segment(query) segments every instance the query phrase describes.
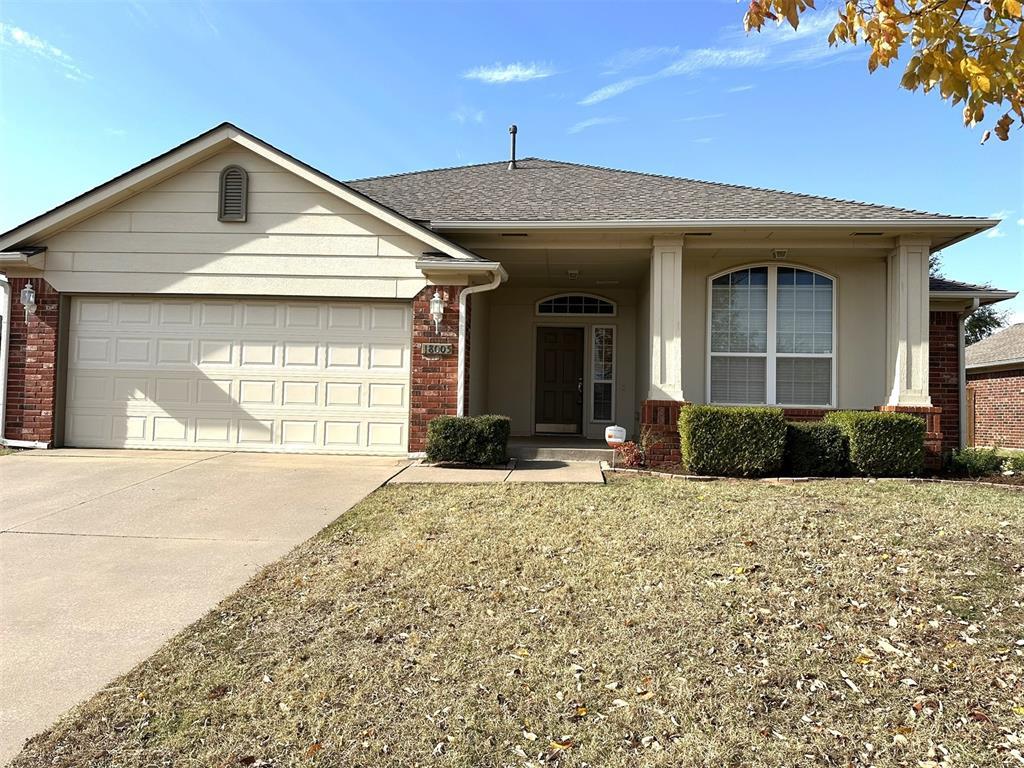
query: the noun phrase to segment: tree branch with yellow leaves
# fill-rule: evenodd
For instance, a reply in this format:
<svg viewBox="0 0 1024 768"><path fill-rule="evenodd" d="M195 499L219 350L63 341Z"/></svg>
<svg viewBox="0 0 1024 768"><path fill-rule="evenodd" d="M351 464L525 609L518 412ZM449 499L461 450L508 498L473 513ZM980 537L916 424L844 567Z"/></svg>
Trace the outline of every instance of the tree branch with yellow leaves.
<svg viewBox="0 0 1024 768"><path fill-rule="evenodd" d="M994 133L1001 140L1008 141L1011 126L1016 122L1024 124L1024 38L1021 34L1022 0L876 0L872 2L848 0L838 9L838 20L828 37L829 45L864 44L870 49L867 65L870 73L897 60L905 47L910 53L900 85L913 92L920 88L927 93L937 89L941 98L963 106L964 125L972 127L984 121L987 108L1003 113L982 136L982 144ZM745 29L761 31L766 21L787 22L796 30L802 14L814 9L813 0L751 0L744 18Z"/></svg>

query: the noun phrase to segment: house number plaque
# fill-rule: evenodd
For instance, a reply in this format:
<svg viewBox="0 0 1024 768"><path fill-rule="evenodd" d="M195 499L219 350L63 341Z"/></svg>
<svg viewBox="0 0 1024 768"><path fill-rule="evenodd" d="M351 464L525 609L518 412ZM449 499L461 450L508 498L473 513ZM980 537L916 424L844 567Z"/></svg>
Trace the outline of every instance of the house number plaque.
<svg viewBox="0 0 1024 768"><path fill-rule="evenodd" d="M451 355L453 350L453 345L449 343L423 343L421 346L421 353L425 356L444 356Z"/></svg>

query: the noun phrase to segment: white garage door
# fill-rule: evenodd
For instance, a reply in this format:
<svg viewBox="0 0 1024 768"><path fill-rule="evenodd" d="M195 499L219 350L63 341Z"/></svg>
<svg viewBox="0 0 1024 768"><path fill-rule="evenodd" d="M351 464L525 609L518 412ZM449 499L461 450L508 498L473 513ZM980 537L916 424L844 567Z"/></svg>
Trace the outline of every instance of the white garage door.
<svg viewBox="0 0 1024 768"><path fill-rule="evenodd" d="M407 450L411 311L408 304L240 300L183 300L154 297L74 297L71 302L65 443L70 446L217 449L346 453L404 454Z"/></svg>

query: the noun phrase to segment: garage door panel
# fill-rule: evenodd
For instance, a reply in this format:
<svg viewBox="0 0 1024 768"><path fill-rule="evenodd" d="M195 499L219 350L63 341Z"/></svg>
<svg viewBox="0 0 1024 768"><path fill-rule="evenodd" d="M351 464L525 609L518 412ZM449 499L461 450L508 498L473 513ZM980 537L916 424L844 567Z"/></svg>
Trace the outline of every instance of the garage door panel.
<svg viewBox="0 0 1024 768"><path fill-rule="evenodd" d="M410 310L407 304L349 304L333 302L130 299L78 297L72 299L66 444L87 447L186 447L244 450L404 454L407 444Z"/></svg>

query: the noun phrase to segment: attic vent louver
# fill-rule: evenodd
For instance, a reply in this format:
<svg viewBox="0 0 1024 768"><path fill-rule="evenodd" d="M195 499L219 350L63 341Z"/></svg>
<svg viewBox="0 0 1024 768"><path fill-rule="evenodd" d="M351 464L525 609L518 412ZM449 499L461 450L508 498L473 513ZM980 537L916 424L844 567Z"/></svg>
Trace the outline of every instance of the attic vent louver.
<svg viewBox="0 0 1024 768"><path fill-rule="evenodd" d="M248 176L244 169L236 165L224 167L220 175L219 206L218 219L223 222L245 222L247 218L247 198Z"/></svg>

